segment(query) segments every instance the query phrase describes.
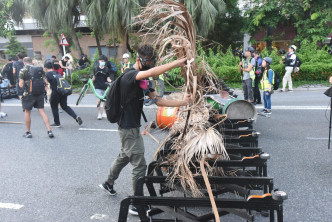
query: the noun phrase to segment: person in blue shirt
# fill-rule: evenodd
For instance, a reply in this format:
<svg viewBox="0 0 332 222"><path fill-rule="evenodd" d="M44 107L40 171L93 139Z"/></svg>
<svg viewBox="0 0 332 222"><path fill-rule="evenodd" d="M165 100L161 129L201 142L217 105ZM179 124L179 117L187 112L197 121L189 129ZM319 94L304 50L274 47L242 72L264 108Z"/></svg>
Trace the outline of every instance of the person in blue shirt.
<svg viewBox="0 0 332 222"><path fill-rule="evenodd" d="M272 62L272 58L268 57L265 57L262 62L262 66L264 69L264 70L261 81L261 87L263 91L264 109L260 112L267 115L269 115L271 114L271 94L273 93L274 73L272 69L271 70L270 65Z"/></svg>
<svg viewBox="0 0 332 222"><path fill-rule="evenodd" d="M259 87L259 84L261 80L262 76L262 72L261 68L262 64L262 60L261 56L260 56L258 51L255 51L254 54L254 58L256 63L255 66L255 76L253 92L254 96L254 105L258 104L262 104L261 99Z"/></svg>

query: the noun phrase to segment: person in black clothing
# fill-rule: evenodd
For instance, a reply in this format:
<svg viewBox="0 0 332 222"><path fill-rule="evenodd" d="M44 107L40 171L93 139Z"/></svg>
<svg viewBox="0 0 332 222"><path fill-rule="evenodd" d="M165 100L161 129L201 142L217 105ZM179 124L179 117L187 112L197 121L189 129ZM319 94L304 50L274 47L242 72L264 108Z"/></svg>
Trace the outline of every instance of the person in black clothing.
<svg viewBox="0 0 332 222"><path fill-rule="evenodd" d="M260 83L262 76L262 59L257 50L256 52L255 50L254 54L254 58L256 63L255 68L255 76L253 92L254 96L254 105L258 104L262 104L261 100L260 91L259 89Z"/></svg>
<svg viewBox="0 0 332 222"><path fill-rule="evenodd" d="M16 83L15 82L13 74L13 64L15 61L15 59L13 58L9 58L9 59L8 63L4 66L2 72L3 76L6 76L10 82L11 87L12 86Z"/></svg>
<svg viewBox="0 0 332 222"><path fill-rule="evenodd" d="M185 58L176 60L170 63L155 67L157 56L157 54L152 46L148 45L143 45L137 50L138 54L133 69L127 69L121 78L120 83L120 99L123 101L130 96L130 101L123 110L123 113L118 124L118 128L121 144L121 149L119 154L113 163L106 181L99 186L110 195L115 195L116 193L113 186L121 171L129 162L132 166L132 184L134 195L142 195L144 190L136 190L136 183L139 178L145 176L147 166L144 156L145 149L142 136L140 132L141 123L140 122L143 108L144 94L148 95L152 99L156 101L156 105L161 106L174 107L185 106L189 105L191 96L187 95L183 100L175 101L166 100L158 96L155 90L150 90L146 83L147 79L151 77L156 77L174 68L185 66L187 59ZM130 214L138 215L136 208L134 207L129 210Z"/></svg>
<svg viewBox="0 0 332 222"><path fill-rule="evenodd" d="M76 114L67 104L67 96L63 96L58 94L57 91L57 81L56 76L60 74L53 70L53 66L52 62L46 62L44 66L44 67L46 71L46 78L49 83L52 90L52 91L50 99L50 103L54 120L54 124L50 125L56 127L60 127L60 121L59 117L58 104L60 103L61 108L72 117L76 120L76 121L80 126L82 123L82 119L78 116Z"/></svg>
<svg viewBox="0 0 332 222"><path fill-rule="evenodd" d="M16 87L19 98L22 99L23 94L24 90L20 87L19 86L19 76L20 70L24 67L23 58L26 56L21 52L16 55L18 60L13 63L13 75L15 76L16 80Z"/></svg>
<svg viewBox="0 0 332 222"><path fill-rule="evenodd" d="M96 90L96 92L99 96L103 96L108 86L107 82L111 83L114 79L114 74L111 73L110 69L106 66L107 58L107 56L105 60L105 55L101 55L99 58L99 66L95 67L94 71L94 75L92 79L94 82L94 86ZM105 102L103 106L104 113L101 113L100 104L101 106L101 101L102 100L98 99L97 104L97 110L98 114L97 119L100 120L103 118L107 118L105 107Z"/></svg>
<svg viewBox="0 0 332 222"><path fill-rule="evenodd" d="M88 59L86 54L82 54L80 60L78 62L78 69L85 69L87 67L87 63L91 63L90 62Z"/></svg>

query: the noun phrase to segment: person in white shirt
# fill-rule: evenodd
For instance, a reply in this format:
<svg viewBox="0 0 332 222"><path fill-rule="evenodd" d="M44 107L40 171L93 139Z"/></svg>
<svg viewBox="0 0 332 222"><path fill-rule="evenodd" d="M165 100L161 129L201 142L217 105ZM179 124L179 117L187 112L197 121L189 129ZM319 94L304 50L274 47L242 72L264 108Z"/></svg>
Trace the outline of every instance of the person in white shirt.
<svg viewBox="0 0 332 222"><path fill-rule="evenodd" d="M285 67L285 74L283 78L283 86L282 90L279 91L284 92L286 91L287 82L288 84L288 91L291 92L293 91L292 81L291 74L293 72L296 60L296 54L295 56L296 47L295 45L291 45L288 50L288 52L286 56L282 56L282 59L284 59Z"/></svg>

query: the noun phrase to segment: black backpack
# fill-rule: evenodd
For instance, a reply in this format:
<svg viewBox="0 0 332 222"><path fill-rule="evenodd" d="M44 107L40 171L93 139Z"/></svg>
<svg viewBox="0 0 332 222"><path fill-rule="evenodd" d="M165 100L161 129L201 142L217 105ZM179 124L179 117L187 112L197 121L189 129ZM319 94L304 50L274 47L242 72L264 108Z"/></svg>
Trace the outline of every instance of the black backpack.
<svg viewBox="0 0 332 222"><path fill-rule="evenodd" d="M34 95L36 96L41 95L45 93L45 87L44 76L44 72L42 67L32 66L27 66L27 68L29 75L28 74L29 85L28 87L29 91L28 91L30 95Z"/></svg>
<svg viewBox="0 0 332 222"><path fill-rule="evenodd" d="M295 63L294 68L296 67L300 67L302 63L299 57L296 55L296 59Z"/></svg>
<svg viewBox="0 0 332 222"><path fill-rule="evenodd" d="M273 89L276 90L278 89L281 81L280 77L277 71L272 70L274 74L274 80Z"/></svg>
<svg viewBox="0 0 332 222"><path fill-rule="evenodd" d="M114 81L113 81L111 85L108 93L106 99L106 105L105 109L106 109L107 118L111 123L115 123L120 122L123 112L126 107L129 103L134 97L134 94L137 91L130 91L134 93L128 93L130 94L127 96L125 101L121 101L121 95L120 82L122 78L126 73L126 72L122 74Z"/></svg>
<svg viewBox="0 0 332 222"><path fill-rule="evenodd" d="M56 71L53 75L54 77L57 81L57 93L62 96L67 96L72 94L72 89L70 85L66 79L58 73Z"/></svg>
<svg viewBox="0 0 332 222"><path fill-rule="evenodd" d="M10 77L8 76L12 75L13 71L13 63L7 63L4 67L2 71L3 76Z"/></svg>

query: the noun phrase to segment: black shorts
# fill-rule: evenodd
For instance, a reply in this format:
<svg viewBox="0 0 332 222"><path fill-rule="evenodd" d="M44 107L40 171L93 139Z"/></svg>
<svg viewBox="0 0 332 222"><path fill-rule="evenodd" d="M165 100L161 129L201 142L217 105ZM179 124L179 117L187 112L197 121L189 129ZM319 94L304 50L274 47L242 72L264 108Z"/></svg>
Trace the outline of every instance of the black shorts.
<svg viewBox="0 0 332 222"><path fill-rule="evenodd" d="M43 94L38 96L31 95L23 96L22 99L22 105L24 110L32 110L33 107L39 109L43 109L44 107L44 96Z"/></svg>

